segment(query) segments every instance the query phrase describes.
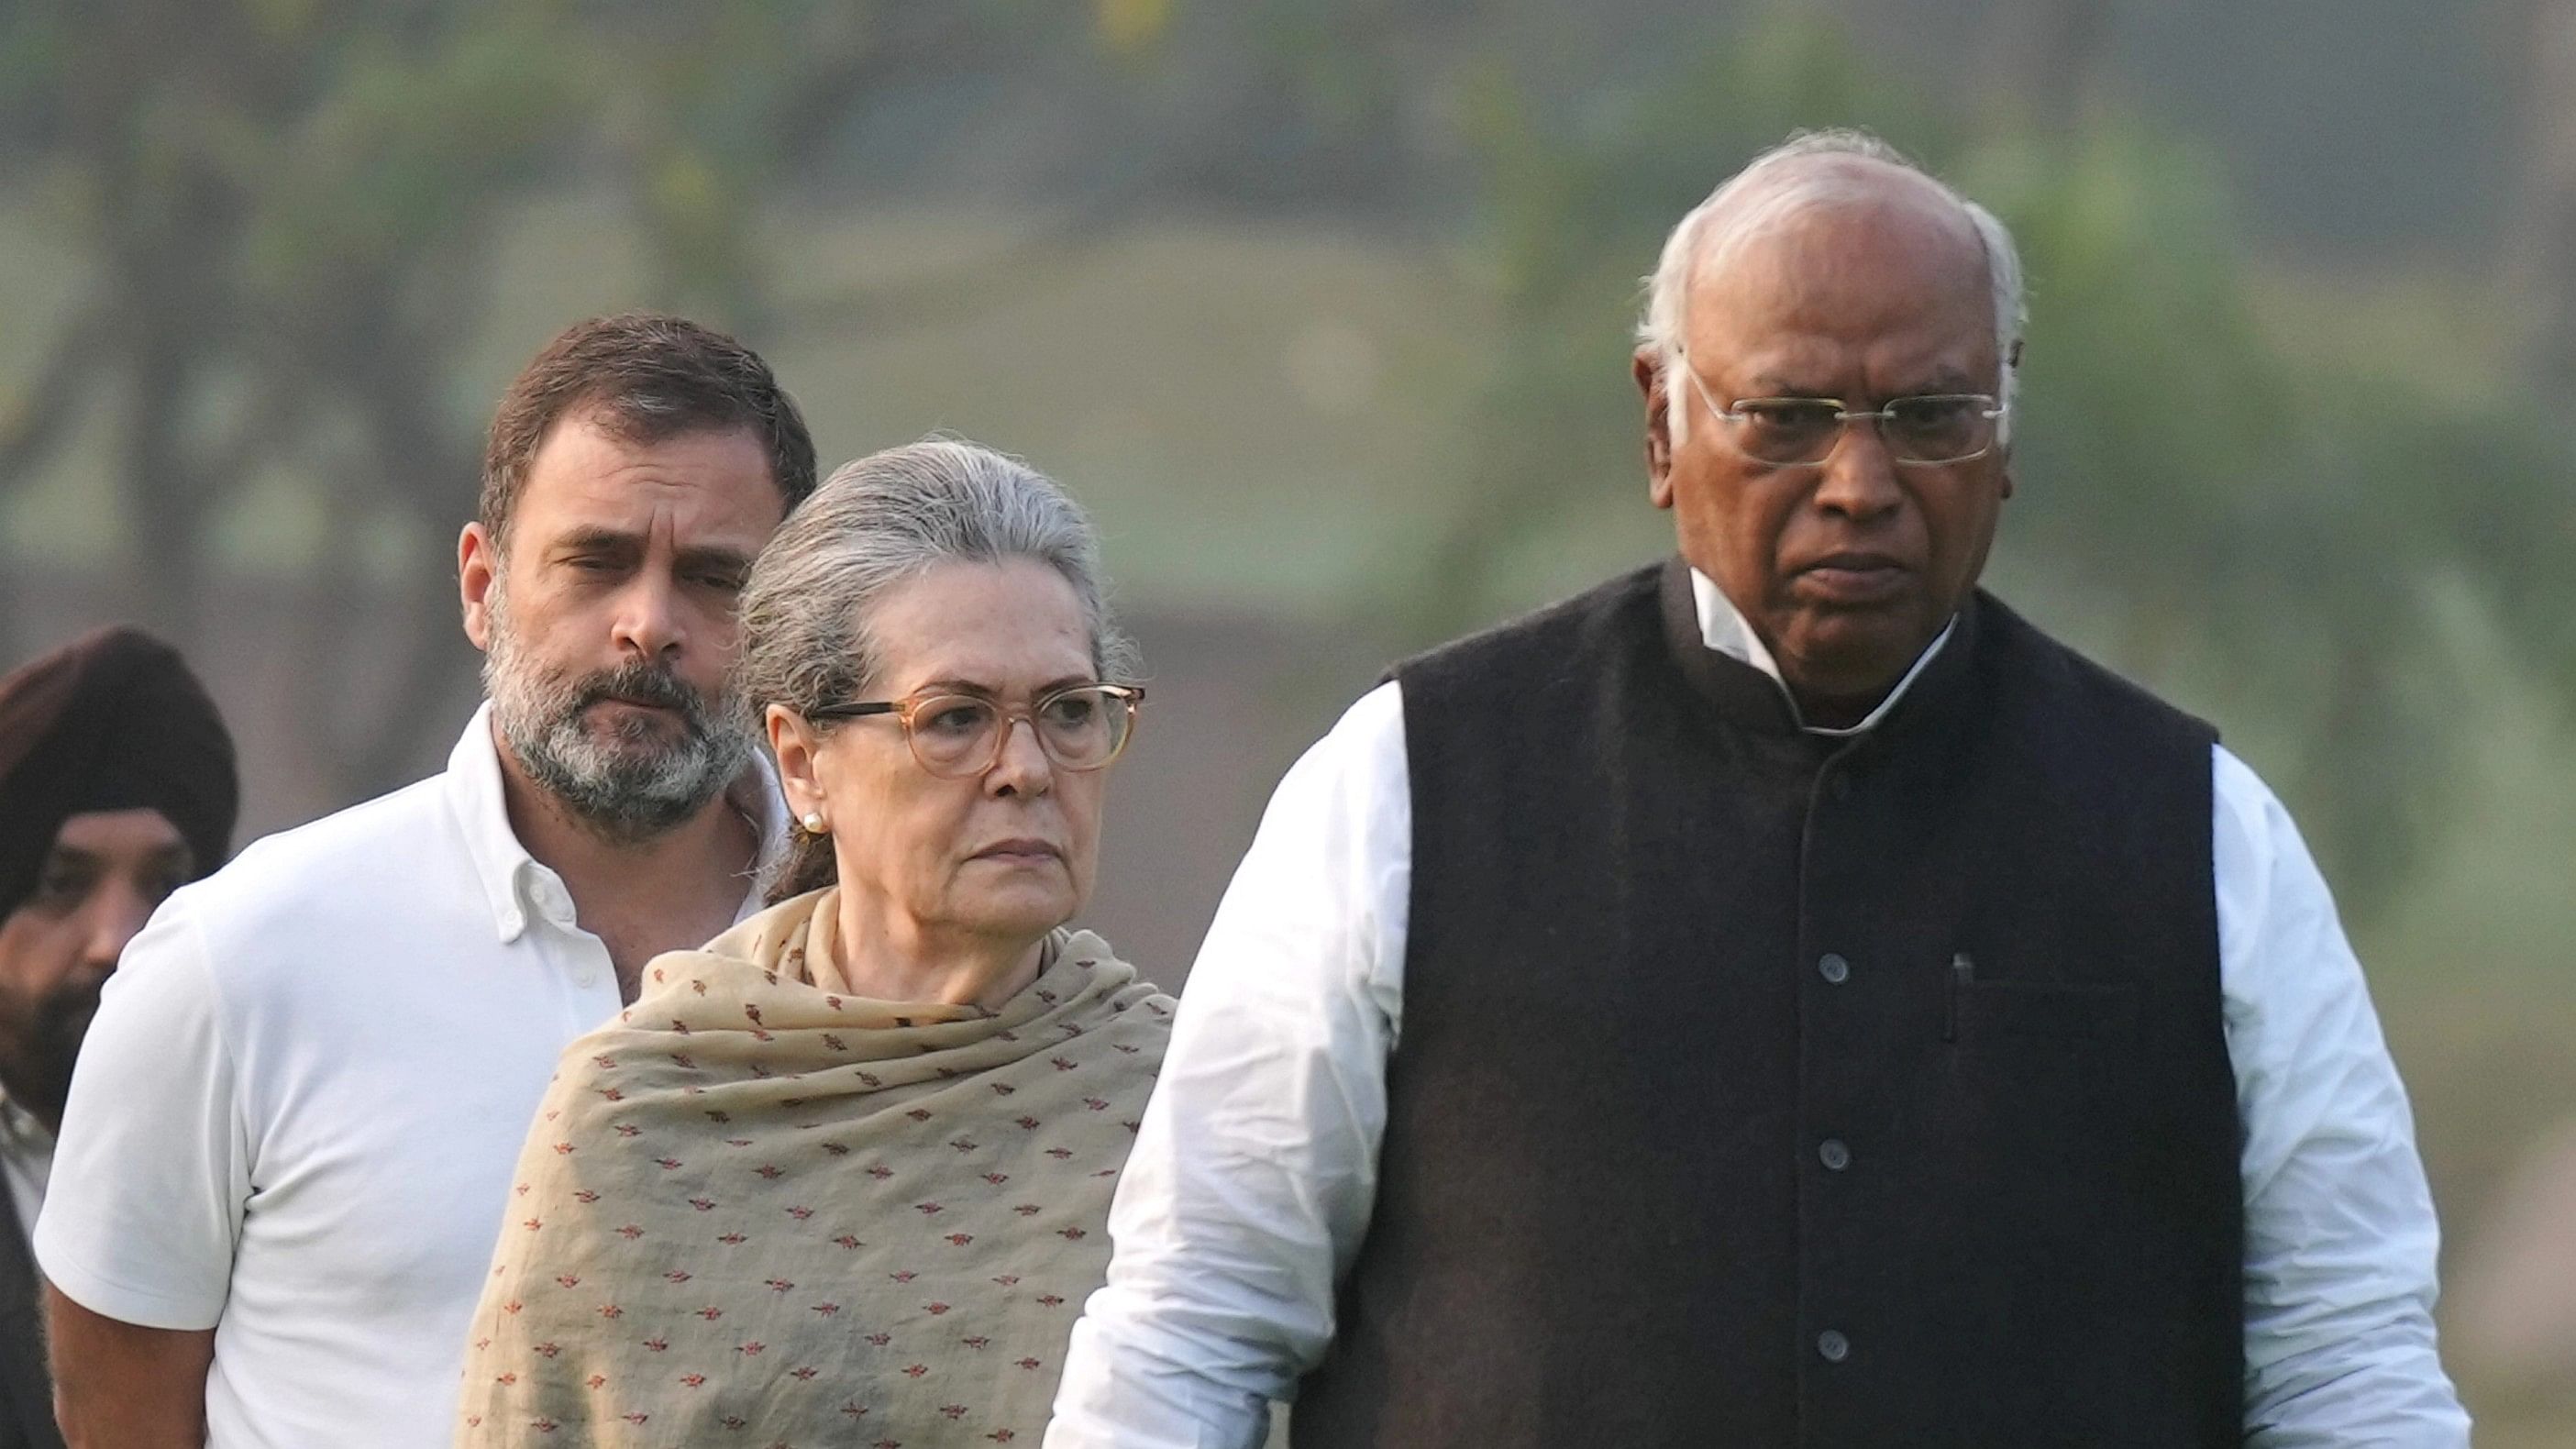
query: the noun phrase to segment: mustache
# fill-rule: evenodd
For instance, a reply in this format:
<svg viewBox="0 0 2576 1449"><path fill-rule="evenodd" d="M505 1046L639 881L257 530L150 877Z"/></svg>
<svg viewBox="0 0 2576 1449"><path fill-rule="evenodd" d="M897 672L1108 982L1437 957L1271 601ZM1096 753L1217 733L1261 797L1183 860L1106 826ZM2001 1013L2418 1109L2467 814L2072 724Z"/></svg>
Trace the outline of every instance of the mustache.
<svg viewBox="0 0 2576 1449"><path fill-rule="evenodd" d="M40 997L21 1025L8 1085L33 1109L58 1116L67 1095L75 1062L84 1038L99 1008L106 972L79 976Z"/></svg>
<svg viewBox="0 0 2576 1449"><path fill-rule="evenodd" d="M682 715L693 728L703 727L708 708L704 697L667 669L641 660L632 660L614 669L593 673L572 684L570 712L582 711L597 703L611 700L670 709Z"/></svg>
<svg viewBox="0 0 2576 1449"><path fill-rule="evenodd" d="M70 1066L101 1005L100 986L93 984L81 990L48 1001L37 1013L33 1033L41 1053L59 1062L61 1072L67 1084Z"/></svg>
<svg viewBox="0 0 2576 1449"><path fill-rule="evenodd" d="M34 1020L39 1032L60 1037L68 1037L75 1046L99 1008L107 973L79 977L51 991L40 1001L34 1014Z"/></svg>

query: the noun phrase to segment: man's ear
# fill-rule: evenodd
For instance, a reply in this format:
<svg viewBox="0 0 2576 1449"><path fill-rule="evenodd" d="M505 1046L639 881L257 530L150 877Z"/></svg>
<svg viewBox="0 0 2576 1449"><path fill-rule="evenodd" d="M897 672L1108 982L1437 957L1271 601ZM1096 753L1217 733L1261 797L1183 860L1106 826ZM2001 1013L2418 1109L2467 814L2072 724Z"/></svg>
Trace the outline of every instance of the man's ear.
<svg viewBox="0 0 2576 1449"><path fill-rule="evenodd" d="M461 533L458 546L458 573L464 632L477 649L489 651L493 632L490 619L490 600L503 564L499 548L479 521L467 523Z"/></svg>
<svg viewBox="0 0 2576 1449"><path fill-rule="evenodd" d="M2008 499L2013 496L2015 486L2012 471L2013 461L2010 448L2007 443L2000 478L2000 498ZM2007 374L2017 373L2023 355L2024 341L2016 338L2011 345L2005 365Z"/></svg>
<svg viewBox="0 0 2576 1449"><path fill-rule="evenodd" d="M1632 374L1643 395L1645 414L1644 450L1651 502L1659 509L1670 509L1672 502L1671 470L1673 453L1669 412L1671 402L1666 383L1666 369L1657 348L1640 345L1632 359Z"/></svg>

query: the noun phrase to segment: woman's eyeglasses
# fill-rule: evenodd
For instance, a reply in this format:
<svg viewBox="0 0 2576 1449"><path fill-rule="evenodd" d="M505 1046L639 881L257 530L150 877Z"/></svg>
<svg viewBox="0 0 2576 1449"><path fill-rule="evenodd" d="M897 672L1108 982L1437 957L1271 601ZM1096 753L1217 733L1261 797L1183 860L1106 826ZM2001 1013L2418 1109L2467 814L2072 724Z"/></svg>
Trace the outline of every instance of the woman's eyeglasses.
<svg viewBox="0 0 2576 1449"><path fill-rule="evenodd" d="M944 691L921 693L899 700L853 702L823 706L804 712L809 720L892 715L901 721L913 756L930 774L950 778L977 777L999 764L1013 725L1025 719L1031 726L1042 751L1057 767L1076 772L1098 771L1113 762L1131 739L1144 690L1134 686L1101 683L1070 686L1050 691L1025 706L1006 706L989 697Z"/></svg>

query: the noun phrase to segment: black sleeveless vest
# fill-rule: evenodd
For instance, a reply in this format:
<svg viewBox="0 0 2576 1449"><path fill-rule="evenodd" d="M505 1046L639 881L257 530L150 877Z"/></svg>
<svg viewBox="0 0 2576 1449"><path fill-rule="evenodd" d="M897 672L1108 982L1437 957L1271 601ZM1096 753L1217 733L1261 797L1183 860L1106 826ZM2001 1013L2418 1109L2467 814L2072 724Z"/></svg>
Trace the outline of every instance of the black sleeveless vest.
<svg viewBox="0 0 2576 1449"><path fill-rule="evenodd" d="M1850 742L1800 733L1773 681L1702 644L1685 570L1677 560L1400 667L1414 819L1410 940L1373 1224L1341 1291L1336 1342L1291 1415L1300 1449L1544 1449L2234 1446L2242 1441L2242 1215L2234 1086L2223 1034L2211 857L2211 730L2063 649L1984 594L1881 726Z"/></svg>

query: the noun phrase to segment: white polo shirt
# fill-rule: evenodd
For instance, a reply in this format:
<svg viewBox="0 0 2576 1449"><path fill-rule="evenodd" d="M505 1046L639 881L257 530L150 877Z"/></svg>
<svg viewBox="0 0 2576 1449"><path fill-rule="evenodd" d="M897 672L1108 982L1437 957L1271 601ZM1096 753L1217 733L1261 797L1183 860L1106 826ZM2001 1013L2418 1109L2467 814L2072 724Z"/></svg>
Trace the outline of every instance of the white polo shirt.
<svg viewBox="0 0 2576 1449"><path fill-rule="evenodd" d="M35 1246L44 1273L69 1297L102 1315L150 1327L217 1331L206 1410L212 1449L447 1446L467 1326L490 1261L519 1148L563 1046L621 1008L606 947L578 926L565 884L521 847L507 819L487 704L468 725L444 774L257 843L212 877L174 893L127 949L80 1055ZM766 799L750 803L765 841L778 839L784 815L766 771L757 771Z"/></svg>

